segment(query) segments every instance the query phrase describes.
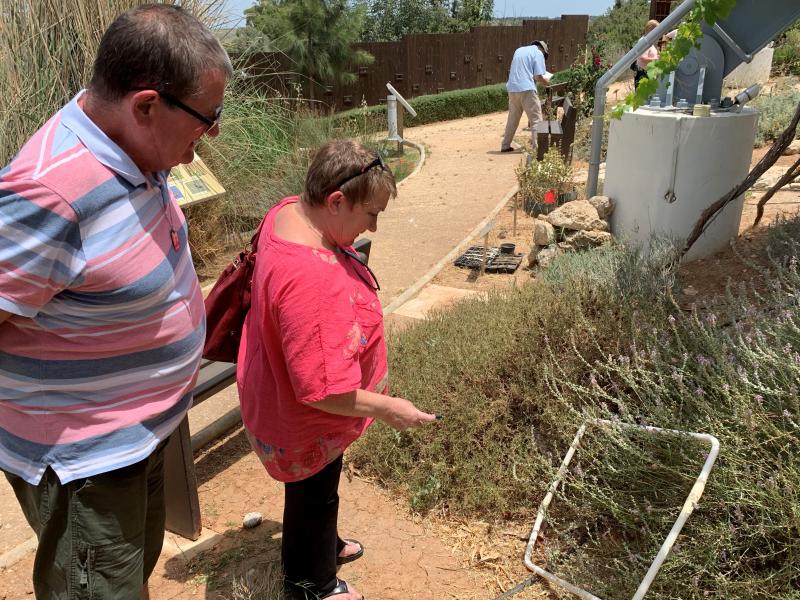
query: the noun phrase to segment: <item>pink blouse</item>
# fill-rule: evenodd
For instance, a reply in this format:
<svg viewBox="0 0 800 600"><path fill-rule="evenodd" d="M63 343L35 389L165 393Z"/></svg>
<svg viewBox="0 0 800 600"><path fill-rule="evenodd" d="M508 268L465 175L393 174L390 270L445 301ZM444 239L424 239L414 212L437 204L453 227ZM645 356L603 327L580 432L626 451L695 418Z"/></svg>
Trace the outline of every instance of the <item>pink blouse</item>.
<svg viewBox="0 0 800 600"><path fill-rule="evenodd" d="M363 389L384 394L388 389L388 371L382 309L376 293L365 281L372 281L369 272L352 257L283 240L274 234L274 216L288 204L299 201L298 196L284 199L267 214L259 245L252 287L252 305L245 321L238 361L237 378L243 421L254 448L272 477L285 482L302 480L318 472L343 452L372 422L371 418L339 416L314 408L313 403L332 395Z"/></svg>

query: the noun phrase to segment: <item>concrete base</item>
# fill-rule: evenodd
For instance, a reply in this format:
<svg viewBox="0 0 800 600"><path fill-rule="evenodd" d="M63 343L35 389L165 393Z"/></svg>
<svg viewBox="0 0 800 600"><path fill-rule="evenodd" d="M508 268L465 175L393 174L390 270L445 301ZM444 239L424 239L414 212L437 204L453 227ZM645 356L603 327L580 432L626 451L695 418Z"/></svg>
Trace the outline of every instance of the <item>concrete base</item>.
<svg viewBox="0 0 800 600"><path fill-rule="evenodd" d="M176 558L183 561L189 561L198 554L213 547L224 539L224 536L210 529L203 528L200 537L194 541L187 539L170 532L166 532L161 553L161 557L172 558Z"/></svg>
<svg viewBox="0 0 800 600"><path fill-rule="evenodd" d="M422 320L426 318L431 310L442 308L469 297L482 296L480 292L431 284L427 286L414 298L408 301L395 311L393 314Z"/></svg>
<svg viewBox="0 0 800 600"><path fill-rule="evenodd" d="M767 46L753 56L753 60L749 63L743 63L738 66L724 78L724 86L732 88L745 88L755 83L765 84L769 79L771 74L771 69L774 51L773 47Z"/></svg>

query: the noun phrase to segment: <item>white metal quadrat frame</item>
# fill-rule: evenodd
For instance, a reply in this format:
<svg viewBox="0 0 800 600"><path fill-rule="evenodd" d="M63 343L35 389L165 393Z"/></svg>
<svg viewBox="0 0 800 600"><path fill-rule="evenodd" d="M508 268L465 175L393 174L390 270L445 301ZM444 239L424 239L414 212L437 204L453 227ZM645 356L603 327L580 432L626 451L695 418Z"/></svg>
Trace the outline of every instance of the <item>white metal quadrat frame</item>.
<svg viewBox="0 0 800 600"><path fill-rule="evenodd" d="M634 595L632 600L641 600L645 595L675 542L682 528L695 508L702 494L712 467L718 455L720 445L717 438L709 434L697 433L612 421L605 419L591 419L581 426L564 458L556 476L540 506L526 549L524 560L528 569L551 582L586 600L600 600L598 597L545 570L532 562L531 555L544 519L546 511L556 491L564 476L588 425L594 424L622 428L640 429L655 433L669 433L686 435L710 444L710 450L699 475L688 495L679 515Z"/></svg>

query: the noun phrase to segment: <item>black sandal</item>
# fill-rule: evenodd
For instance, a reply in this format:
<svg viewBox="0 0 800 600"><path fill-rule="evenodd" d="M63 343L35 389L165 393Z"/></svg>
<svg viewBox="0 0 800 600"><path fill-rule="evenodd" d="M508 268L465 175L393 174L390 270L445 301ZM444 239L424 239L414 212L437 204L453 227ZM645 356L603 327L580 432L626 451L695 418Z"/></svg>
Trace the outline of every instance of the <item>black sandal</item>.
<svg viewBox="0 0 800 600"><path fill-rule="evenodd" d="M346 544L350 543L353 544L357 544L360 548L358 552L347 556L337 556L336 561L337 567L354 561L362 557L364 553L364 547L362 543L357 540L353 539L343 539L342 541Z"/></svg>
<svg viewBox="0 0 800 600"><path fill-rule="evenodd" d="M342 594L345 594L349 592L349 588L347 582L343 580L337 578L337 584L330 592L323 596L319 596L319 599L321 600ZM363 593L360 600L365 600Z"/></svg>

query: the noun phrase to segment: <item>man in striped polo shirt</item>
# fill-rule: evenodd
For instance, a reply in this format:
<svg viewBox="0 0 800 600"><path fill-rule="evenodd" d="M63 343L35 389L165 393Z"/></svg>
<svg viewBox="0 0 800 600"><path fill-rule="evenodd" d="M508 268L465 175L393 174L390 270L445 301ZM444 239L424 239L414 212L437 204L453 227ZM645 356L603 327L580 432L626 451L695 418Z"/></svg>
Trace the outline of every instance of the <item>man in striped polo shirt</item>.
<svg viewBox="0 0 800 600"><path fill-rule="evenodd" d="M39 540L32 578L37 598L137 599L148 596L146 583L160 552L164 534L163 446L189 409L205 334L203 302L188 246L185 219L166 185L169 168L192 161L196 142L204 135L217 136L225 85L232 72L229 58L211 32L195 18L177 7L147 4L118 16L101 39L90 84L37 131L0 175L0 464Z"/></svg>

